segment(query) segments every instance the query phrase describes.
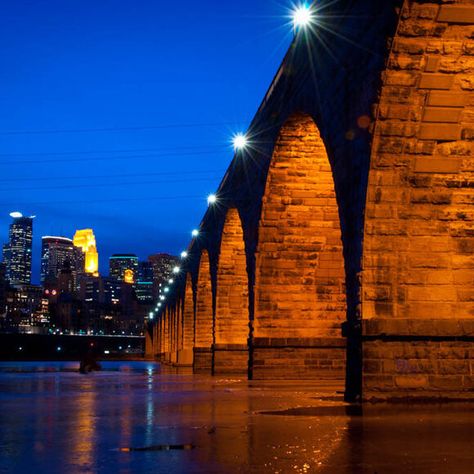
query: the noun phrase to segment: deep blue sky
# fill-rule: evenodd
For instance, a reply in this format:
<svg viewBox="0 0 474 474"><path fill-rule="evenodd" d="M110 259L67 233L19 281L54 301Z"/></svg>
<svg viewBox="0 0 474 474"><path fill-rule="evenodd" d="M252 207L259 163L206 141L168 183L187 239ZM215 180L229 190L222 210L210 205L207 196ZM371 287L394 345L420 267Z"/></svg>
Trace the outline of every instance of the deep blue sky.
<svg viewBox="0 0 474 474"><path fill-rule="evenodd" d="M205 1L117 0L16 0L0 2L0 241L7 242L9 212L16 210L37 216L34 226L34 276L38 278L41 235L72 235L76 229L92 227L97 235L101 272L107 273L109 256L116 252L133 252L143 258L152 253L164 251L176 254L188 245L191 230L198 225L206 207L206 196L215 189L232 158L231 135L247 127L262 99L291 40L292 34L288 19L291 2L271 0ZM128 127L134 130L97 131Z"/></svg>

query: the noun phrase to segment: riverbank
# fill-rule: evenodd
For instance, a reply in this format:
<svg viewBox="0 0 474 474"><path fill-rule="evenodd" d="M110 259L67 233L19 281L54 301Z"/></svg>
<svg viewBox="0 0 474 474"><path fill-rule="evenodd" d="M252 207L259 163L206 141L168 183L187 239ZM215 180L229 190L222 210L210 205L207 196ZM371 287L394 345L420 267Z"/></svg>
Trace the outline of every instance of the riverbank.
<svg viewBox="0 0 474 474"><path fill-rule="evenodd" d="M19 334L0 334L0 360L6 361L47 360L81 360L88 351L92 351L98 359L115 360L143 360L144 348L145 341L143 337L124 336L54 335Z"/></svg>

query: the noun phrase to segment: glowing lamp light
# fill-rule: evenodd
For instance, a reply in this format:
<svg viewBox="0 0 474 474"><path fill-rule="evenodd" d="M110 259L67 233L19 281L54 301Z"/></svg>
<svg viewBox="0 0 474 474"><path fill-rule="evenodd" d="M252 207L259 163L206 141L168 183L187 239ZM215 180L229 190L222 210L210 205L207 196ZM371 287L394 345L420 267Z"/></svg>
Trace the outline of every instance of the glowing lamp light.
<svg viewBox="0 0 474 474"><path fill-rule="evenodd" d="M162 303L158 303L158 307L161 307L162 305Z"/></svg>
<svg viewBox="0 0 474 474"><path fill-rule="evenodd" d="M199 230L195 229L194 229L191 234L192 234L193 237L197 237L199 234Z"/></svg>
<svg viewBox="0 0 474 474"><path fill-rule="evenodd" d="M181 251L181 258L183 259L187 258L188 254L188 253L187 251L183 251L182 253Z"/></svg>
<svg viewBox="0 0 474 474"><path fill-rule="evenodd" d="M165 293L168 293L169 292L169 288L167 287L165 287L164 290Z"/></svg>
<svg viewBox="0 0 474 474"><path fill-rule="evenodd" d="M176 274L178 274L180 272L180 268L179 266L175 266L173 269L173 273Z"/></svg>
<svg viewBox="0 0 474 474"><path fill-rule="evenodd" d="M245 134L240 133L235 135L234 136L232 140L233 146L236 151L245 149L246 148L248 144L248 140Z"/></svg>
<svg viewBox="0 0 474 474"><path fill-rule="evenodd" d="M216 203L217 201L217 196L214 194L210 194L207 199L208 205L211 205Z"/></svg>
<svg viewBox="0 0 474 474"><path fill-rule="evenodd" d="M149 315L149 319L153 319L154 315L154 312L150 312Z"/></svg>
<svg viewBox="0 0 474 474"><path fill-rule="evenodd" d="M9 213L10 217L15 218L19 218L23 217L23 214L20 212L16 211Z"/></svg>
<svg viewBox="0 0 474 474"><path fill-rule="evenodd" d="M164 296L160 296L160 300L163 301L165 300L165 297Z"/></svg>
<svg viewBox="0 0 474 474"><path fill-rule="evenodd" d="M302 5L297 8L292 12L293 24L295 29L305 27L312 23L313 17L310 7L307 5Z"/></svg>
<svg viewBox="0 0 474 474"><path fill-rule="evenodd" d="M169 279L168 283L169 281L169 284L173 284L174 283L174 279Z"/></svg>

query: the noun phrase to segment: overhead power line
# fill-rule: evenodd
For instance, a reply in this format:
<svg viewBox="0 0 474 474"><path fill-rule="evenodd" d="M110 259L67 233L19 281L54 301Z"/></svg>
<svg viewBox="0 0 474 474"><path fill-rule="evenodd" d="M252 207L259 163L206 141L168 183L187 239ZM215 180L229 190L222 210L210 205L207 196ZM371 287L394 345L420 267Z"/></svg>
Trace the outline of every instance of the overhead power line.
<svg viewBox="0 0 474 474"><path fill-rule="evenodd" d="M97 157L56 159L36 160L14 160L0 161L0 165L13 164L35 164L50 163L73 162L96 161L119 160L124 160L142 158L160 158L176 156L199 156L206 155L208 156L221 154L221 152L213 151L189 152L184 152L156 154L136 155L117 156Z"/></svg>
<svg viewBox="0 0 474 474"><path fill-rule="evenodd" d="M141 186L156 184L199 182L211 182L215 179L205 178L178 179L174 180L142 181L134 182L128 181L116 183L112 182L106 183L74 184L70 184L54 186L45 186L21 187L21 191L42 190L63 190L85 188L94 188L128 186L140 185ZM0 188L0 192L7 192L18 191L18 188Z"/></svg>
<svg viewBox="0 0 474 474"><path fill-rule="evenodd" d="M69 180L85 180L115 178L141 177L162 176L172 176L195 175L205 174L210 175L217 173L222 174L224 170L189 170L185 171L164 172L150 173L136 173L112 174L89 176L80 175L72 176L47 176L4 178L0 178L0 182L7 182L41 181Z"/></svg>
<svg viewBox="0 0 474 474"><path fill-rule="evenodd" d="M198 123L166 124L123 127L84 128L80 129L56 129L34 130L8 130L0 131L0 135L17 135L50 134L73 133L85 133L108 132L131 131L141 131L163 129L196 128L201 127L205 128L207 127L230 126L241 125L246 122L242 121L240 122L230 122Z"/></svg>

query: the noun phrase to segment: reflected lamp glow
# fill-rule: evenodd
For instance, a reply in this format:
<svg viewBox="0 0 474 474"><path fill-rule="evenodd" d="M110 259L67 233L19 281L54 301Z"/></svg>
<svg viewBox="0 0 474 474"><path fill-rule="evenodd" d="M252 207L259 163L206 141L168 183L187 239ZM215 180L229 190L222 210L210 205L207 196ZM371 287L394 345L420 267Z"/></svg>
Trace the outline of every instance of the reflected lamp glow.
<svg viewBox="0 0 474 474"><path fill-rule="evenodd" d="M195 229L194 229L191 234L192 234L193 237L197 237L199 234L199 230Z"/></svg>
<svg viewBox="0 0 474 474"><path fill-rule="evenodd" d="M210 194L207 199L208 206L216 203L217 201L217 196L214 194Z"/></svg>
<svg viewBox="0 0 474 474"><path fill-rule="evenodd" d="M248 144L248 139L246 135L241 133L239 133L233 136L232 140L233 146L235 151L242 150L246 148Z"/></svg>
<svg viewBox="0 0 474 474"><path fill-rule="evenodd" d="M294 9L292 13L293 25L295 29L303 28L309 25L313 22L313 15L311 9L307 4L304 4Z"/></svg>

